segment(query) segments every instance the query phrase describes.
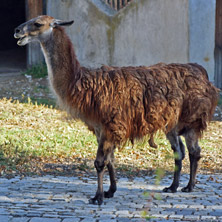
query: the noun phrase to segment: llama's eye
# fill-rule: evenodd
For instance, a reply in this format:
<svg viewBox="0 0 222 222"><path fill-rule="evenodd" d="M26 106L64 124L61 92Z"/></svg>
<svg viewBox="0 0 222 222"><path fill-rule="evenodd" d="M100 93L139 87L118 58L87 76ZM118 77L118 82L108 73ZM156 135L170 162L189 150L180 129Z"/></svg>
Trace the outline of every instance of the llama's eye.
<svg viewBox="0 0 222 222"><path fill-rule="evenodd" d="M38 28L44 25L39 23L35 22L37 23L34 23L34 26L38 27Z"/></svg>

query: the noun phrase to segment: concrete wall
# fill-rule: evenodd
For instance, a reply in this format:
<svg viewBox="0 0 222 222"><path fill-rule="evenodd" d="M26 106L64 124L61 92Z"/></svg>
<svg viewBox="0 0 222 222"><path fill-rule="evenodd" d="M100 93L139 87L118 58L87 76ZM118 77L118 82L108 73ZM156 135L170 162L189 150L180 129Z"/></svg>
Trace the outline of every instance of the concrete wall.
<svg viewBox="0 0 222 222"><path fill-rule="evenodd" d="M208 70L209 77L212 82L214 81L214 66L215 68L214 60L215 38L215 20L216 14L215 16L216 6L216 0L189 0L189 32L190 38L189 36L190 41L189 50L189 61L198 63L204 66Z"/></svg>
<svg viewBox="0 0 222 222"><path fill-rule="evenodd" d="M75 20L74 26L66 29L74 44L76 53L81 65L92 67L97 67L105 64L118 66L137 65L149 65L161 62L180 62L184 63L189 61L189 20L188 16L189 6L189 0L135 0L130 5L116 13L110 9L99 0L48 0L47 14L62 19Z"/></svg>

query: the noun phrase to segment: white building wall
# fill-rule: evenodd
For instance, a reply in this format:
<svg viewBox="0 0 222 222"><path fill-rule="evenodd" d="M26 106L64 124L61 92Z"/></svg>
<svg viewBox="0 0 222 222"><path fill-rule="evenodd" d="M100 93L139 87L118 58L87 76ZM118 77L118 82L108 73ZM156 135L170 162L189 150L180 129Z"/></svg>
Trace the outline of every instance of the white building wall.
<svg viewBox="0 0 222 222"><path fill-rule="evenodd" d="M151 65L160 62L178 62L185 63L189 61L189 47L188 6L189 0L135 0L128 6L116 14L111 10L102 4L100 0L48 0L47 14L61 19L76 20L72 27L66 28L75 46L76 53L81 65L92 67L97 67L105 64L117 66L138 65Z"/></svg>
<svg viewBox="0 0 222 222"><path fill-rule="evenodd" d="M216 14L215 16L216 6L216 0L189 0L189 40L190 38L189 47L189 61L198 63L205 67L208 72L209 77L212 82L214 81L214 66L215 68L214 60L215 38L215 20Z"/></svg>

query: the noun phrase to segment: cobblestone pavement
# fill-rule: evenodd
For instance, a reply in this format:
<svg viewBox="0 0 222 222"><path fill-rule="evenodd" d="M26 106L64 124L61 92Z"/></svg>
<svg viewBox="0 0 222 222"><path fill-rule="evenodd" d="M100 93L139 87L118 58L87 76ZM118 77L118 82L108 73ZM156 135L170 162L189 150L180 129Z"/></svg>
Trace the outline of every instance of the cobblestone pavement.
<svg viewBox="0 0 222 222"><path fill-rule="evenodd" d="M218 175L200 175L196 178L198 182L194 192L190 193L183 193L179 190L177 193L173 194L162 193L161 190L166 186L170 185L171 180L171 176L167 176L163 178L159 186L155 186L155 177L148 176L143 178L135 178L132 180L125 178L118 179L118 190L114 198L105 200L103 205L99 206L88 204L88 199L95 194L96 186L97 181L95 177L83 178L74 177L48 176L25 177L25 178L16 177L11 179L0 178L0 222L16 221L17 222L114 222L124 222L131 221L136 222L145 221L141 216L141 211L146 211L149 215L154 217L150 221L217 221L222 221L222 174ZM185 186L188 179L188 175L182 175L181 186ZM105 190L109 186L108 176L105 179Z"/></svg>

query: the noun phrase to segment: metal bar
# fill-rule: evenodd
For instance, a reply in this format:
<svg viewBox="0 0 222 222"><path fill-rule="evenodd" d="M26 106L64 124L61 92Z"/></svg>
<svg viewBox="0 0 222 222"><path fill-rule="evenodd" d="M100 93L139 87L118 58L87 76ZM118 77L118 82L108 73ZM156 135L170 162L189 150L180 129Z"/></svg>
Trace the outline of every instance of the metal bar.
<svg viewBox="0 0 222 222"><path fill-rule="evenodd" d="M134 0L103 0L104 2L112 8L118 11L119 10L126 6L126 5L132 1Z"/></svg>

